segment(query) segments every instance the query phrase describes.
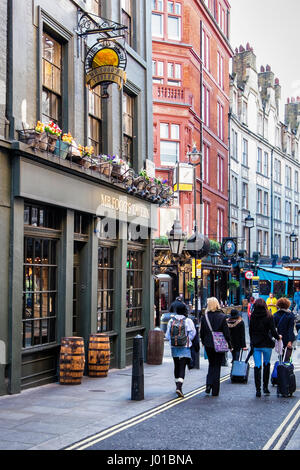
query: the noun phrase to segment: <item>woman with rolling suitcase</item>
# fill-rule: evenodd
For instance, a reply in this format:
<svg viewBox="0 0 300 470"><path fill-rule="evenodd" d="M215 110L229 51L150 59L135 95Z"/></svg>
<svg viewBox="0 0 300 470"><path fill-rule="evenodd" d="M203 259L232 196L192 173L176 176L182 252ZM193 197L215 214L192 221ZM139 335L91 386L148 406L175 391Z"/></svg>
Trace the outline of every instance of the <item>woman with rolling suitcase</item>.
<svg viewBox="0 0 300 470"><path fill-rule="evenodd" d="M245 325L239 311L235 309L232 309L229 318L227 318L227 323L229 330L231 342L233 348L231 352L232 354L232 361L238 361L240 356L241 349L246 349L245 329Z"/></svg>
<svg viewBox="0 0 300 470"><path fill-rule="evenodd" d="M276 305L278 309L274 315L274 319L275 325L279 334L282 335L283 349L284 347L283 354L285 357L285 361L288 362L291 356L293 347L292 345L296 338L294 333L295 319L293 314L290 310L291 303L288 298L280 298Z"/></svg>
<svg viewBox="0 0 300 470"><path fill-rule="evenodd" d="M262 298L258 298L255 302L250 320L249 332L250 336L250 342L253 349L253 357L255 365L254 370L254 375L256 391L256 396L261 398L261 386L262 364L262 356L263 358L263 390L264 394L270 394L268 387L270 374L270 360L273 347L274 349L275 344L272 338L273 337L278 340L281 339L281 335L279 335L275 327L273 316L268 310L267 304Z"/></svg>

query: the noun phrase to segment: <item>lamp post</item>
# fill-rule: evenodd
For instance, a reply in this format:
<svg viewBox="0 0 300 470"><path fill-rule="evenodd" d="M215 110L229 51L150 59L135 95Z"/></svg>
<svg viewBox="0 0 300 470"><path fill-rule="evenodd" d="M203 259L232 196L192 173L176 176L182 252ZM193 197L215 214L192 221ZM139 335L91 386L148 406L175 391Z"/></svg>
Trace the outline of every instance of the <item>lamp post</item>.
<svg viewBox="0 0 300 470"><path fill-rule="evenodd" d="M245 219L245 228L246 226L249 230L249 250L248 257L249 271L251 268L251 230L254 226L254 218L250 216L250 214L248 214L248 215ZM249 280L249 294L251 294L251 280Z"/></svg>
<svg viewBox="0 0 300 470"><path fill-rule="evenodd" d="M203 192L202 177L202 156L201 152L197 150L195 142L193 146L192 152L188 152L187 155L189 159L189 164L193 166L193 187L194 219L194 230L195 240L197 241L198 228L197 221L197 188L196 167L200 164L200 223L202 223L202 196ZM198 305L198 277L196 271L194 281L194 288L195 310L195 317L199 322Z"/></svg>
<svg viewBox="0 0 300 470"><path fill-rule="evenodd" d="M182 229L180 222L177 218L172 227L171 231L167 233L169 245L171 253L176 260L177 276L177 282L176 286L177 296L179 293L179 279L178 264L178 260L180 257L182 253L184 246L184 241L185 234Z"/></svg>
<svg viewBox="0 0 300 470"><path fill-rule="evenodd" d="M292 244L292 255L293 271L292 288L292 300L294 300L294 268L295 250L295 244L297 241L297 236L293 231L290 235L289 237Z"/></svg>

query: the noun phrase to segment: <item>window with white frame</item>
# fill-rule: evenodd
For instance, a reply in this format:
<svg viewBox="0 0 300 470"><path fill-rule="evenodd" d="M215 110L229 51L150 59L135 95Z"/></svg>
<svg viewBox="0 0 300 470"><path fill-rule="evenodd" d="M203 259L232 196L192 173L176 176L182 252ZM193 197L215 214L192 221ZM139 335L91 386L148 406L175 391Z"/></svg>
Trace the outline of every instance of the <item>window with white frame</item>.
<svg viewBox="0 0 300 470"><path fill-rule="evenodd" d="M210 69L210 37L205 29L203 27L202 32L202 62L204 67L208 70Z"/></svg>
<svg viewBox="0 0 300 470"><path fill-rule="evenodd" d="M167 67L167 84L173 86L181 86L181 64L170 62L168 62Z"/></svg>
<svg viewBox="0 0 300 470"><path fill-rule="evenodd" d="M264 157L263 170L263 174L266 176L268 176L269 170L269 156L268 152L264 152Z"/></svg>
<svg viewBox="0 0 300 470"><path fill-rule="evenodd" d="M224 140L224 109L223 105L219 102L217 102L217 133L218 137L222 140Z"/></svg>
<svg viewBox="0 0 300 470"><path fill-rule="evenodd" d="M173 1L168 1L167 3L168 15L167 19L168 31L168 39L179 41L181 40L181 11L182 7L181 3Z"/></svg>
<svg viewBox="0 0 300 470"><path fill-rule="evenodd" d="M247 140L243 138L243 147L242 160L242 164L246 166L248 166L248 142Z"/></svg>
<svg viewBox="0 0 300 470"><path fill-rule="evenodd" d="M262 173L262 149L258 147L257 152L257 171L258 173Z"/></svg>
<svg viewBox="0 0 300 470"><path fill-rule="evenodd" d="M224 192L224 159L222 156L218 155L217 160L217 187L218 191L223 192Z"/></svg>
<svg viewBox="0 0 300 470"><path fill-rule="evenodd" d="M241 118L243 124L248 124L248 106L246 101L242 100Z"/></svg>
<svg viewBox="0 0 300 470"><path fill-rule="evenodd" d="M217 214L217 240L218 242L222 242L224 231L224 210L220 209L218 209Z"/></svg>
<svg viewBox="0 0 300 470"><path fill-rule="evenodd" d="M286 236L285 239L285 256L290 256L290 241L289 236Z"/></svg>
<svg viewBox="0 0 300 470"><path fill-rule="evenodd" d="M291 188L291 179L292 181L291 174L291 166L290 168L287 164L285 167L285 185L287 188Z"/></svg>
<svg viewBox="0 0 300 470"><path fill-rule="evenodd" d="M231 182L231 201L233 205L238 206L238 179L236 176L232 175Z"/></svg>
<svg viewBox="0 0 300 470"><path fill-rule="evenodd" d="M261 113L258 114L258 119L257 130L258 134L262 135L263 133L263 117Z"/></svg>
<svg viewBox="0 0 300 470"><path fill-rule="evenodd" d="M180 127L178 124L164 123L160 123L160 160L162 165L175 165L175 163L179 161L180 135Z"/></svg>
<svg viewBox="0 0 300 470"><path fill-rule="evenodd" d="M231 145L232 151L232 158L235 158L233 159L238 160L238 134L233 128L232 130L232 135L231 139L232 139Z"/></svg>
<svg viewBox="0 0 300 470"><path fill-rule="evenodd" d="M263 211L263 215L268 216L269 214L269 196L268 192L264 191L264 200Z"/></svg>
<svg viewBox="0 0 300 470"><path fill-rule="evenodd" d="M275 158L274 163L274 178L275 182L280 183L281 183L281 161Z"/></svg>
<svg viewBox="0 0 300 470"><path fill-rule="evenodd" d="M217 55L217 81L219 86L223 89L224 89L224 58L218 50Z"/></svg>
<svg viewBox="0 0 300 470"><path fill-rule="evenodd" d="M290 224L292 221L291 216L292 218L291 209L291 202L289 201L285 201L285 222Z"/></svg>
<svg viewBox="0 0 300 470"><path fill-rule="evenodd" d="M209 229L210 211L210 206L209 202L205 201L204 202L204 234L207 238L209 235Z"/></svg>
<svg viewBox="0 0 300 470"><path fill-rule="evenodd" d="M281 198L277 196L275 196L274 199L274 215L275 219L280 220L281 220Z"/></svg>
<svg viewBox="0 0 300 470"><path fill-rule="evenodd" d="M294 207L294 224L295 226L299 226L299 206L296 204Z"/></svg>
<svg viewBox="0 0 300 470"><path fill-rule="evenodd" d="M164 83L164 62L160 60L153 59L152 62L152 69L153 83L157 83L162 84Z"/></svg>
<svg viewBox="0 0 300 470"><path fill-rule="evenodd" d="M244 182L242 182L242 209L248 209L248 184Z"/></svg>
<svg viewBox="0 0 300 470"><path fill-rule="evenodd" d="M263 234L262 230L257 230L256 245L257 252L263 253L262 252L263 238Z"/></svg>
<svg viewBox="0 0 300 470"><path fill-rule="evenodd" d="M269 252L269 233L266 231L264 231L263 234L263 250L262 254L265 256L268 256Z"/></svg>
<svg viewBox="0 0 300 470"><path fill-rule="evenodd" d="M206 85L204 84L203 83L202 92L202 116L203 122L208 128L210 124L210 91Z"/></svg>
<svg viewBox="0 0 300 470"><path fill-rule="evenodd" d="M258 214L262 214L262 191L261 189L257 189L257 201L256 210Z"/></svg>
<svg viewBox="0 0 300 470"><path fill-rule="evenodd" d="M210 152L210 146L204 142L203 145L203 160L202 164L203 180L204 183L209 184L209 174Z"/></svg>
<svg viewBox="0 0 300 470"><path fill-rule="evenodd" d="M297 170L295 170L294 179L294 190L295 192L299 192L299 174Z"/></svg>
<svg viewBox="0 0 300 470"><path fill-rule="evenodd" d="M281 235L279 234L275 234L274 237L274 254L277 254L280 258L281 256Z"/></svg>
<svg viewBox="0 0 300 470"><path fill-rule="evenodd" d="M164 0L152 0L152 36L162 38L164 35Z"/></svg>
<svg viewBox="0 0 300 470"><path fill-rule="evenodd" d="M121 0L122 15L122 19L121 19L123 26L124 24L127 28L125 31L125 39L127 43L131 46L132 46L133 33L132 26L133 20L132 22L133 17L132 4L132 0Z"/></svg>

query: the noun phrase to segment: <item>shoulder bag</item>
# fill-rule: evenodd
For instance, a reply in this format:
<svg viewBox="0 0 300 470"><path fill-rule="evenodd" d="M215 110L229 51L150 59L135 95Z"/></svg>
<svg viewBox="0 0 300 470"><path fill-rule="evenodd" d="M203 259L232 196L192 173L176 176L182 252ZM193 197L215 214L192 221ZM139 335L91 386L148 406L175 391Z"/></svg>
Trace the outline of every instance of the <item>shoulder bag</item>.
<svg viewBox="0 0 300 470"><path fill-rule="evenodd" d="M213 341L215 352L221 353L226 352L229 350L228 344L222 332L217 332L213 331L210 323L208 317L207 313L205 313L205 315L206 321L210 330L212 334Z"/></svg>

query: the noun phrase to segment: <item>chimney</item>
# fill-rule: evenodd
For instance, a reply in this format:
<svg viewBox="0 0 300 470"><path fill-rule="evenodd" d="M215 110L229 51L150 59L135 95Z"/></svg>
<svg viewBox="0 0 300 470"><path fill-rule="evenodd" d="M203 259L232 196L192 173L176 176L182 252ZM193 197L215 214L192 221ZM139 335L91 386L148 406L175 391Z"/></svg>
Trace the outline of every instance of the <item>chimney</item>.
<svg viewBox="0 0 300 470"><path fill-rule="evenodd" d="M300 108L300 98L298 95L297 98L293 97L290 99L288 98L287 102L285 105L285 122L286 126L290 125L292 131L297 132L298 126L299 126Z"/></svg>
<svg viewBox="0 0 300 470"><path fill-rule="evenodd" d="M253 51L248 42L245 49L241 44L239 47L239 51L233 57L232 63L233 63L232 69L234 74L237 76L237 85L243 88L247 78L248 73L247 72L248 68L252 68L255 72L257 71L256 66L256 57Z"/></svg>

